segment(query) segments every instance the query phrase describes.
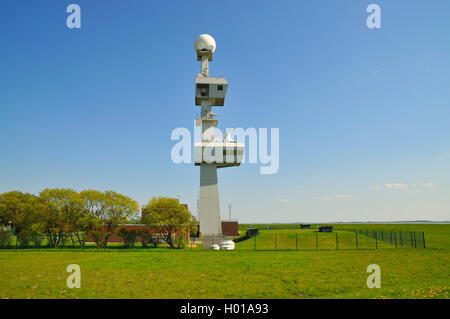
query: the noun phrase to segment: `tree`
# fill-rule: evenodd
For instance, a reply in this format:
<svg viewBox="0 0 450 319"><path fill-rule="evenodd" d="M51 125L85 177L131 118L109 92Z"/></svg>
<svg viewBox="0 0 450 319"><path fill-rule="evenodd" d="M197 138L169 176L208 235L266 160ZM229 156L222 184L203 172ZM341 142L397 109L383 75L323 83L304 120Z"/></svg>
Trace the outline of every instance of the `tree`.
<svg viewBox="0 0 450 319"><path fill-rule="evenodd" d="M105 214L103 220L107 230L112 231L119 225L127 222L131 218L135 216L139 211L139 204L132 199L124 195L122 195L113 191L106 191L105 194L106 198L105 205Z"/></svg>
<svg viewBox="0 0 450 319"><path fill-rule="evenodd" d="M143 207L143 216L144 214L143 222L151 226L156 226L162 234L163 238L171 248L181 248L183 244L182 237L185 232L191 227L192 216L185 206L181 205L177 199L162 197L154 198L147 204Z"/></svg>
<svg viewBox="0 0 450 319"><path fill-rule="evenodd" d="M13 191L1 194L0 195L0 225L7 225L11 222L17 232L31 228L31 226L36 219L37 212L39 204L38 198L34 195L17 191Z"/></svg>
<svg viewBox="0 0 450 319"><path fill-rule="evenodd" d="M80 192L80 196L84 199L84 215L79 221L77 237L80 244L84 249L89 233L90 233L98 247L103 246L103 236L97 234L101 234L102 222L102 216L104 216L104 208L105 196L102 192L95 190L85 190Z"/></svg>
<svg viewBox="0 0 450 319"><path fill-rule="evenodd" d="M191 235L196 234L198 233L198 229L199 221L192 215L190 223L190 233Z"/></svg>
<svg viewBox="0 0 450 319"><path fill-rule="evenodd" d="M77 218L81 215L84 208L84 201L80 194L72 189L68 188L66 189L45 189L40 193L40 197L45 206L42 229L47 235L50 245L56 248L64 239L64 233L71 233L75 230Z"/></svg>
<svg viewBox="0 0 450 319"><path fill-rule="evenodd" d="M118 225L125 223L139 211L139 206L137 202L127 196L119 194L113 191L109 191L101 192L93 190L87 190L80 193L85 202L85 209L92 218L93 230L91 233L95 242L99 248L105 248L110 237Z"/></svg>
<svg viewBox="0 0 450 319"><path fill-rule="evenodd" d="M17 239L21 247L27 247L29 243L33 229L39 218L38 214L43 207L42 203L37 196L30 194L17 191L11 191L0 195L0 225L7 225L11 224L14 228Z"/></svg>

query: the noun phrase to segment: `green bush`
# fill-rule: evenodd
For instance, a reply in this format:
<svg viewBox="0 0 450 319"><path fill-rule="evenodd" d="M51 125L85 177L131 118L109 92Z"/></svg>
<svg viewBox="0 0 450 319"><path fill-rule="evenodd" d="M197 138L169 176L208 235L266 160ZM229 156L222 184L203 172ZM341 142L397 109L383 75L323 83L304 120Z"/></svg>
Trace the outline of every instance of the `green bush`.
<svg viewBox="0 0 450 319"><path fill-rule="evenodd" d="M152 235L152 242L151 242L154 248L157 248L160 243L161 239L159 234L157 235Z"/></svg>
<svg viewBox="0 0 450 319"><path fill-rule="evenodd" d="M31 238L31 234L27 231L24 230L24 231L19 232L17 235L18 245L19 243L20 248L28 248L30 243Z"/></svg>
<svg viewBox="0 0 450 319"><path fill-rule="evenodd" d="M36 232L33 232L30 237L31 242L33 242L34 246L38 248L40 248L42 243L43 237L42 235Z"/></svg>
<svg viewBox="0 0 450 319"><path fill-rule="evenodd" d="M144 248L148 247L148 245L153 243L153 239L152 235L148 229L146 228L142 229L141 228L138 232L138 236L142 245Z"/></svg>
<svg viewBox="0 0 450 319"><path fill-rule="evenodd" d="M182 239L177 239L176 242L176 247L177 249L181 249L185 248L187 244L186 240Z"/></svg>
<svg viewBox="0 0 450 319"><path fill-rule="evenodd" d="M99 248L106 248L107 243L111 234L110 232L94 231L92 232L91 233L92 237L98 249Z"/></svg>
<svg viewBox="0 0 450 319"><path fill-rule="evenodd" d="M176 235L174 242L175 242L175 247L179 249L182 249L186 247L187 243L185 237L185 232L180 232L180 233Z"/></svg>
<svg viewBox="0 0 450 319"><path fill-rule="evenodd" d="M119 229L118 234L123 240L124 244L124 248L128 248L133 247L137 240L138 234L138 232L134 229L129 230L123 227Z"/></svg>
<svg viewBox="0 0 450 319"><path fill-rule="evenodd" d="M75 235L81 248L83 249L85 248L88 237L88 232L76 232Z"/></svg>
<svg viewBox="0 0 450 319"><path fill-rule="evenodd" d="M0 248L8 248L11 244L12 239L12 235L9 227L1 227L0 225Z"/></svg>
<svg viewBox="0 0 450 319"><path fill-rule="evenodd" d="M148 245L152 245L153 248L157 248L160 242L160 238L159 235L155 235L151 233L149 229L141 229L138 231L138 235L143 247L148 247Z"/></svg>

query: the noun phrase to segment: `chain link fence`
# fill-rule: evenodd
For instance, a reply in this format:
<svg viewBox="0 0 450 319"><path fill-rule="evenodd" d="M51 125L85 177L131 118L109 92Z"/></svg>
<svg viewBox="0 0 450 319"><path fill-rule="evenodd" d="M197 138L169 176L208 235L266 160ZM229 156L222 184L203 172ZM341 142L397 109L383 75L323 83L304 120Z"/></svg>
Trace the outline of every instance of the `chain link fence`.
<svg viewBox="0 0 450 319"><path fill-rule="evenodd" d="M341 231L348 231L358 233L365 236L384 242L388 243L397 247L425 248L426 248L425 234L424 232L406 231L397 231L375 230L349 229L338 229Z"/></svg>
<svg viewBox="0 0 450 319"><path fill-rule="evenodd" d="M236 250L333 250L360 249L399 248L405 247L412 248L426 248L425 232L352 229L347 228L335 229L331 232L319 232L313 229L309 230L300 230L299 227L274 227L265 225L261 228L254 227L244 236L234 239L236 246ZM30 237L24 238L8 236L3 236L0 244L0 248L16 248L14 249L33 248L38 249L51 247L50 240L47 236L32 234ZM61 234L58 246L51 248L60 250L65 249L84 249L84 246L80 246L77 242L76 234ZM191 237L187 243L186 248L192 250L196 249L201 249L203 241ZM108 245L108 248L120 248L124 243L115 243ZM3 234L10 235L9 231L4 231ZM136 243L136 248L140 248L140 243ZM217 238L218 242L223 238ZM90 242L90 248L93 248Z"/></svg>
<svg viewBox="0 0 450 319"><path fill-rule="evenodd" d="M288 250L298 251L299 250L341 250L370 249L398 248L402 247L417 248L426 248L424 232L397 231L399 232L380 230L365 230L343 229L331 232L307 231L288 231L284 232L280 231L267 231L265 227L257 235L242 237L235 239L236 244L236 250L273 250L277 251Z"/></svg>

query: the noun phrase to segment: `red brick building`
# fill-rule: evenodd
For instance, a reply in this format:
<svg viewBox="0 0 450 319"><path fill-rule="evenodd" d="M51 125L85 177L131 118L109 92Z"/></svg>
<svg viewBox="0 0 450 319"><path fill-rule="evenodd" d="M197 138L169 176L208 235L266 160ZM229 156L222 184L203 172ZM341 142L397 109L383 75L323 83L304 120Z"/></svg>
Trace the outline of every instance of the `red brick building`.
<svg viewBox="0 0 450 319"><path fill-rule="evenodd" d="M129 230L135 229L134 230L138 231L146 227L152 234L156 235L161 233L160 229L156 227L143 224L126 224L124 225L120 225L114 230L113 234L109 238L108 242L115 243L122 243L123 241L122 237L119 235L119 231L121 228L125 228ZM239 235L238 226L238 220L222 220L221 223L223 235L227 237L234 237ZM93 238L90 233L88 236L88 242L93 242ZM189 230L186 236L186 240L189 241L190 239L190 235ZM188 204L182 204L188 210ZM145 215L143 211L141 211L141 216L144 217Z"/></svg>
<svg viewBox="0 0 450 319"><path fill-rule="evenodd" d="M124 225L120 225L116 227L114 231L109 238L108 242L113 243L122 243L123 241L122 237L119 235L119 231L121 228L125 228L128 230L133 230L133 229L137 231L144 229L148 229L151 234L156 235L161 234L161 230L158 227L150 226L142 224L126 224ZM87 240L88 242L92 242L94 241L92 236L90 232ZM186 235L186 240L189 241L190 237L189 228L188 231Z"/></svg>
<svg viewBox="0 0 450 319"><path fill-rule="evenodd" d="M238 221L236 220L222 220L221 222L222 228L222 232L224 236L230 236L234 237L239 235L238 226Z"/></svg>

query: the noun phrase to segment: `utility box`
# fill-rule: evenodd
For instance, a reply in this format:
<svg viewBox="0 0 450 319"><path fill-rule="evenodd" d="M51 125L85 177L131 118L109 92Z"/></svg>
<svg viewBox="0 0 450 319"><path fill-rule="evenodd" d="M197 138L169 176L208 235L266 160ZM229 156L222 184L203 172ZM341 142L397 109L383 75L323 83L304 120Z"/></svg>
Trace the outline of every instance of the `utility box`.
<svg viewBox="0 0 450 319"><path fill-rule="evenodd" d="M206 101L211 102L211 106L224 106L225 98L228 86L228 83L225 78L207 77L198 76L195 80L195 105L201 106L201 103Z"/></svg>
<svg viewBox="0 0 450 319"><path fill-rule="evenodd" d="M246 238L251 238L255 236L259 233L259 229L257 228L247 228L246 231Z"/></svg>
<svg viewBox="0 0 450 319"><path fill-rule="evenodd" d="M333 226L319 226L319 232L332 232L333 230Z"/></svg>

